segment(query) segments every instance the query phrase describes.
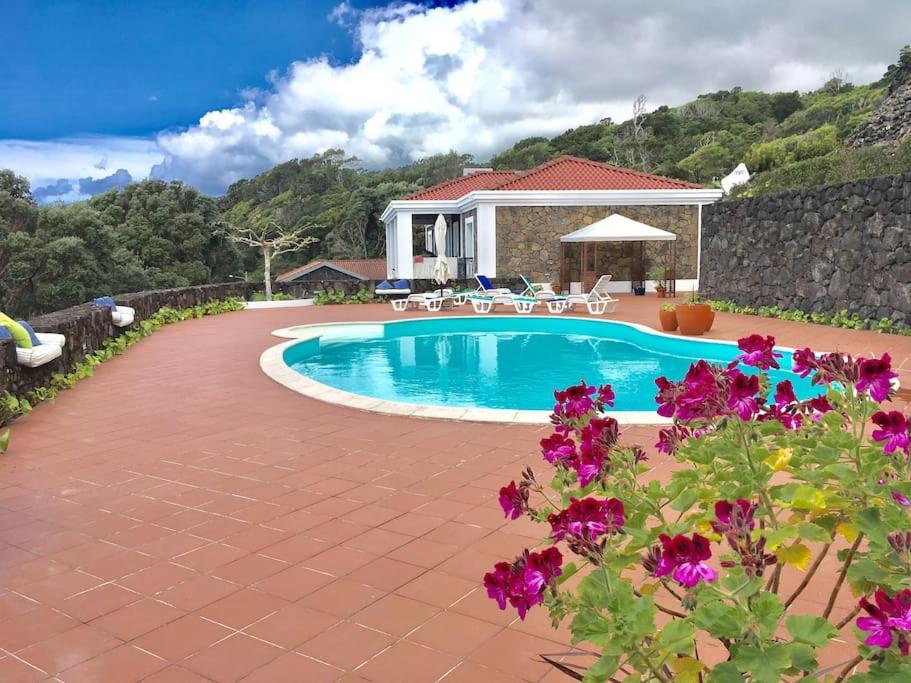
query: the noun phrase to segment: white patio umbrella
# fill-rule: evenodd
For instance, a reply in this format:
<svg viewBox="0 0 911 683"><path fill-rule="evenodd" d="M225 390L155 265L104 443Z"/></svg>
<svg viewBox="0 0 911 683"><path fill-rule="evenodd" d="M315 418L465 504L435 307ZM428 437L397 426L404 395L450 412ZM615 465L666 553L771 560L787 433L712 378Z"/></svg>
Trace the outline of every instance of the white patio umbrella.
<svg viewBox="0 0 911 683"><path fill-rule="evenodd" d="M441 285L440 293L442 297L442 286L447 282L450 277L449 265L446 253L446 244L447 226L446 221L443 215L439 214L434 225L434 235L437 257L433 272L433 277L434 281Z"/></svg>

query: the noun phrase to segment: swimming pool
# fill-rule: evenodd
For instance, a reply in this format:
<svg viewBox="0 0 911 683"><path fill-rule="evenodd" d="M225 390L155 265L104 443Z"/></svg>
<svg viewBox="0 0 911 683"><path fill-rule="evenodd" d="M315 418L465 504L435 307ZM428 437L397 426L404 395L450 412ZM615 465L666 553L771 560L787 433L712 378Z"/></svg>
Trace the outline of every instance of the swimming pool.
<svg viewBox="0 0 911 683"><path fill-rule="evenodd" d="M617 396L615 412L657 423L654 399L656 377L682 378L691 363L701 358L724 365L740 354L735 344L665 335L637 325L586 318L489 316L424 318L384 323L352 323L296 327L282 331L288 336L310 337L281 348L281 361L288 369L312 385L366 398L375 402L446 409L533 412L539 418L553 407L553 391L584 379L591 384L611 383ZM791 379L798 397L805 398L820 393L808 381L785 369L771 372L772 381ZM782 368L791 367L790 353L783 349Z"/></svg>

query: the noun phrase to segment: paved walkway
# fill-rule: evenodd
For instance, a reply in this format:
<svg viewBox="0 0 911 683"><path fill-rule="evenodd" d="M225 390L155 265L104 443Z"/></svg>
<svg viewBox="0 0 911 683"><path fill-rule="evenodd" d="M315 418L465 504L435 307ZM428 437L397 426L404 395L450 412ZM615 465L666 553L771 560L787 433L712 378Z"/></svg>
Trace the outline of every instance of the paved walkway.
<svg viewBox="0 0 911 683"><path fill-rule="evenodd" d="M393 318L388 306L372 305L238 312L169 326L98 369L93 377L13 425L12 449L0 462L0 681L128 682L133 681L373 681L381 683L567 681L536 659L539 654L567 652L566 631L552 631L541 609L523 623L496 609L478 585L484 570L539 540L540 530L524 520L505 525L495 491L529 463L537 464L536 444L547 428L457 423L376 415L325 404L293 394L264 377L257 366L261 350L279 341L269 336L271 329L305 322ZM867 353L888 350L908 370L911 339L719 314L712 337L733 338L755 330L777 335L780 343ZM624 299L620 318L654 324L658 300ZM646 444L655 442L654 428L630 427L622 438Z"/></svg>

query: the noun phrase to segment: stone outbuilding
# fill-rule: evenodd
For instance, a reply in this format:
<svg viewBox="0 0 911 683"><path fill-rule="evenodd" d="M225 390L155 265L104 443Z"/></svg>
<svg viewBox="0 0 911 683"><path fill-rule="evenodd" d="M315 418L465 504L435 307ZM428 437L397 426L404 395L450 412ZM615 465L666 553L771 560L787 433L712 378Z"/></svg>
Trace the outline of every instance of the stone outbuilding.
<svg viewBox="0 0 911 683"><path fill-rule="evenodd" d="M386 230L386 277L411 279L425 277L424 271L431 272L436 257L432 226L440 213L447 219L447 256L452 274L464 278L480 273L490 277L513 278L523 275L532 281L549 281L566 286L569 274L561 273L561 237L615 213L677 235L676 287L686 290L698 286L700 268L701 208L718 200L723 192L674 179L565 155L524 172L467 169L465 175L391 202L382 215ZM598 251L598 262L590 272L613 275L612 290L628 292L634 278L632 263L639 263L638 247L630 243L618 243ZM654 245L645 246L645 267L664 264Z"/></svg>

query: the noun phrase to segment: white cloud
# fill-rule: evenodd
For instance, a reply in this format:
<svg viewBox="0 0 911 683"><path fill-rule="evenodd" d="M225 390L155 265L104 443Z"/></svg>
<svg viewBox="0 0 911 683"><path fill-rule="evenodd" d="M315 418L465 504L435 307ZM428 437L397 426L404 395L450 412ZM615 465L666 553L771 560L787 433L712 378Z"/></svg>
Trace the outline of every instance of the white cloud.
<svg viewBox="0 0 911 683"><path fill-rule="evenodd" d="M127 168L135 179L147 175L156 155L165 157L151 172L158 177L183 179L208 192L221 193L232 181L253 175L283 161L341 147L373 167L399 164L452 148L484 159L525 136L558 134L567 128L609 116L619 121L630 117L632 100L644 92L651 106L680 103L702 92L733 87L806 90L817 87L836 69L859 83L877 78L905 41L904 29L911 23L911 4L903 0L885 0L875 13L862 3L772 0L751 4L704 0L698 3L658 0L648 3L589 0L480 0L449 8L397 3L361 12L342 1L326 19L351 29L359 51L357 58L341 65L323 57L293 63L282 73L269 73L267 88L243 87L240 106L206 113L185 130L162 132L157 138L158 149L145 140L139 156L146 169L139 173L104 147L110 140L96 141L89 167L106 155L109 169ZM33 158L35 172L47 178L79 177L47 170L67 164L53 158L58 154L81 156L59 142ZM0 142L0 166L7 165L4 148Z"/></svg>
<svg viewBox="0 0 911 683"><path fill-rule="evenodd" d="M0 140L0 168L10 168L29 179L33 189L53 184L62 179L71 181L76 188L80 179L89 178L96 180L110 176L113 169L126 169L134 179L148 177L151 168L163 159L163 152L154 140L117 137L84 137L46 141ZM71 194L61 195L61 200L68 201L85 198L74 190Z"/></svg>

